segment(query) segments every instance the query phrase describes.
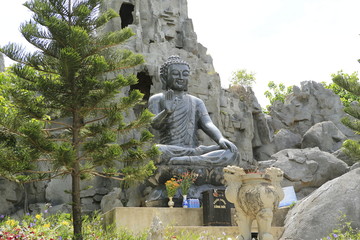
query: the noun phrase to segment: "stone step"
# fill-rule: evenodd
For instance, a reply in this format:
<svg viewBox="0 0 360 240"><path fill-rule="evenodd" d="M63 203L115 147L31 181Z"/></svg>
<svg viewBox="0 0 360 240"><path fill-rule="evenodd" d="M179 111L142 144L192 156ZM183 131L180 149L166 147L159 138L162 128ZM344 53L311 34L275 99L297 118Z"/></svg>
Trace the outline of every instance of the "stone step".
<svg viewBox="0 0 360 240"><path fill-rule="evenodd" d="M239 235L239 231L238 227L234 226L172 226L170 231L173 231L175 235L180 233L185 234L187 233L200 234L205 237L208 236L220 237L222 236L228 238L235 239ZM284 227L272 227L271 231L272 236L273 234L274 240L279 240L284 231ZM256 234L257 236L258 229L255 227L252 228L253 238Z"/></svg>

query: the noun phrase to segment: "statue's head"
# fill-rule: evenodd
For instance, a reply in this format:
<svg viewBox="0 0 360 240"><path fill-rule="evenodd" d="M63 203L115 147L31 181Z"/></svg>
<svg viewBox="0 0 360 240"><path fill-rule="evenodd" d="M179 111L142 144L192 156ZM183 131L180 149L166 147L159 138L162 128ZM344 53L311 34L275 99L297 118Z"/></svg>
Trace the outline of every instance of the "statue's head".
<svg viewBox="0 0 360 240"><path fill-rule="evenodd" d="M163 90L169 90L169 89L181 91L187 91L187 87L190 74L190 68L189 64L176 55L172 55L161 66L160 69L160 78L163 85Z"/></svg>

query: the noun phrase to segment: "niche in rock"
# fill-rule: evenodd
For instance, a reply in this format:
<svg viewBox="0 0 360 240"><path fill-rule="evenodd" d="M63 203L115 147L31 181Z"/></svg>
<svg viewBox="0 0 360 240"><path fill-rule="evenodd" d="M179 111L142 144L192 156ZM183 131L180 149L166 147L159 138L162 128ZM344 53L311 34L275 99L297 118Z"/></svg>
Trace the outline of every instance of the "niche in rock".
<svg viewBox="0 0 360 240"><path fill-rule="evenodd" d="M150 97L150 91L152 83L152 80L148 73L144 71L137 73L138 83L134 85L132 85L130 86L130 90L138 89L140 92L144 94L143 99L143 101L146 103L143 105L139 105L134 108L134 111L136 115L138 115L147 107L147 103Z"/></svg>
<svg viewBox="0 0 360 240"><path fill-rule="evenodd" d="M121 22L121 27L122 29L133 23L133 16L132 12L134 11L134 5L129 3L123 3L121 6L119 13L120 14Z"/></svg>

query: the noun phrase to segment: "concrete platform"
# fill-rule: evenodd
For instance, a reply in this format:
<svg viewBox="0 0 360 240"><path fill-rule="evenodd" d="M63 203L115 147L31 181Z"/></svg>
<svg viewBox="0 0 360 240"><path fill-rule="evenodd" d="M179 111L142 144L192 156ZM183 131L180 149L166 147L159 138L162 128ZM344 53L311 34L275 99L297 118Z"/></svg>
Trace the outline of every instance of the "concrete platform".
<svg viewBox="0 0 360 240"><path fill-rule="evenodd" d="M149 229L152 223L155 216L159 217L159 218L163 223L165 227L170 226L203 226L203 210L200 208L164 208L142 207L118 207L120 208L115 208L104 214L104 220L105 224L114 224L117 229L124 228L124 227L136 233Z"/></svg>
<svg viewBox="0 0 360 240"><path fill-rule="evenodd" d="M238 235L238 229L235 225L233 216L232 218L232 226L203 226L203 208L173 208L137 207L118 207L120 208L115 208L104 214L104 224L109 225L114 224L116 229L120 229L125 228L135 233L142 232L148 230L151 226L156 215L160 219L165 227L170 227L174 233L179 233L185 231L190 231L196 233L206 232L214 236L224 236L224 234L229 237L234 238ZM274 215L272 233L275 239L279 239L284 231L283 225L285 216L290 208L280 208ZM257 232L256 220L254 222L252 228L252 232ZM235 213L234 209L230 212L234 215Z"/></svg>

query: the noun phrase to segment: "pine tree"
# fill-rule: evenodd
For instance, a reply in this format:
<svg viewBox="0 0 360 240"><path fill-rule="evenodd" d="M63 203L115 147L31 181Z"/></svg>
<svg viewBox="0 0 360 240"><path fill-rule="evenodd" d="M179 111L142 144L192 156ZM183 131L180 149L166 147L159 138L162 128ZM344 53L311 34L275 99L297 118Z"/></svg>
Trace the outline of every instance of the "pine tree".
<svg viewBox="0 0 360 240"><path fill-rule="evenodd" d="M354 96L360 97L360 83L357 74L346 74L340 71L338 74L332 76L333 82ZM358 101L355 101L344 108L344 110L349 116L343 118L342 121L343 124L353 130L356 134L360 134L360 106ZM351 157L355 161L360 161L360 140L348 139L343 143L343 147L344 153Z"/></svg>
<svg viewBox="0 0 360 240"><path fill-rule="evenodd" d="M142 179L153 172L154 166L150 158L159 153L149 142L152 136L146 129L153 115L145 109L135 121L124 122L124 115L133 107L142 101L142 95L137 89L120 98L121 89L138 82L134 75L121 75L125 69L131 68L144 62L142 56L125 49L121 49L117 47L135 34L128 28L103 34L100 28L118 14L112 10L100 12L101 0L29 0L24 4L33 14L32 19L20 26L20 30L25 39L38 49L34 52L28 52L22 47L12 43L2 47L0 51L16 62L11 68L12 75L6 79L11 82L2 89L2 101L0 107L0 176L20 182L27 182L50 179L56 177L70 175L72 180L72 208L74 232L74 239L83 239L81 213L80 180L88 176L98 176L126 180ZM47 171L36 170L39 165L49 162L52 168ZM122 162L124 167L119 170L115 167L115 162ZM141 129L141 133L135 134L136 129Z"/></svg>

